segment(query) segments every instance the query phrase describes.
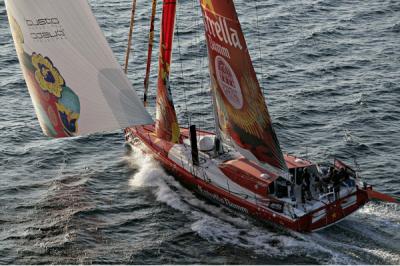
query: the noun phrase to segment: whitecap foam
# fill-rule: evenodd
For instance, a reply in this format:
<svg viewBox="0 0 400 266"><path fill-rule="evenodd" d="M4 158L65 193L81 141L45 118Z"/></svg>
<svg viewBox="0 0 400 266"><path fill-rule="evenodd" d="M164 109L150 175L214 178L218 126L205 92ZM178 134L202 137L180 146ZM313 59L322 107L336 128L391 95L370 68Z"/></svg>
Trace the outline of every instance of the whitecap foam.
<svg viewBox="0 0 400 266"><path fill-rule="evenodd" d="M374 217L381 221L389 221L394 223L392 224L396 224L400 225L400 205L395 203L377 202L371 202L358 211L359 216L360 215L366 215L370 217L368 218Z"/></svg>
<svg viewBox="0 0 400 266"><path fill-rule="evenodd" d="M149 155L145 153L140 149L136 147L132 146L132 151L129 157L129 161L131 165L137 169L137 172L131 177L129 181L129 185L133 188L144 187L154 187L157 200L166 204L175 209L182 211L186 211L187 207L180 199L176 192L172 190L170 186L167 184L166 180L171 177L167 175L160 165Z"/></svg>
<svg viewBox="0 0 400 266"><path fill-rule="evenodd" d="M349 256L340 253L326 246L318 244L312 236L290 231L271 231L266 228L256 226L251 223L230 223L222 220L217 217L213 217L203 214L201 218L192 223L191 229L201 237L211 242L239 247L250 250L257 254L267 256L284 258L288 256L294 255L306 257L316 260L322 263L333 264L337 264L356 263ZM240 226L246 224L248 226Z"/></svg>

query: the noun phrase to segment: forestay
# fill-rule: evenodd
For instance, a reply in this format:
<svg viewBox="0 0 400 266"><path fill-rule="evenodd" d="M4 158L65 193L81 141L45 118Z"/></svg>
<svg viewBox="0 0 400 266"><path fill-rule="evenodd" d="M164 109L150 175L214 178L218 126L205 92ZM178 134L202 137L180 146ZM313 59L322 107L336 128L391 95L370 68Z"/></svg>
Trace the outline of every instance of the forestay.
<svg viewBox="0 0 400 266"><path fill-rule="evenodd" d="M216 112L217 128L219 135L230 139L243 156L278 174L286 176L287 169L280 146L272 125L271 119L250 58L234 5L232 0L200 0L203 16L208 52L212 94Z"/></svg>
<svg viewBox="0 0 400 266"><path fill-rule="evenodd" d="M7 11L18 56L34 107L43 131L47 135L53 137L63 137L81 135L101 131L108 131L133 125L152 124L152 119L143 106L115 58L94 17L86 0L75 0L71 1L59 0L6 0Z"/></svg>

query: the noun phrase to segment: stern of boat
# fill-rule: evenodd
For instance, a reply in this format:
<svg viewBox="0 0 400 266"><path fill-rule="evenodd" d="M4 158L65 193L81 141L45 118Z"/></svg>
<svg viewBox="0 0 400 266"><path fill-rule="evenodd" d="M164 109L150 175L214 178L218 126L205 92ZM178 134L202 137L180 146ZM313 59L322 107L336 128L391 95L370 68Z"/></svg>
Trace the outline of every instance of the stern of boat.
<svg viewBox="0 0 400 266"><path fill-rule="evenodd" d="M326 205L316 210L311 212L305 216L300 219L300 227L304 228L304 231L308 231L311 232L320 230L330 226L342 220L356 211L365 205L369 200L368 194L366 190L361 189L357 188L355 192L347 196L329 203L329 198Z"/></svg>

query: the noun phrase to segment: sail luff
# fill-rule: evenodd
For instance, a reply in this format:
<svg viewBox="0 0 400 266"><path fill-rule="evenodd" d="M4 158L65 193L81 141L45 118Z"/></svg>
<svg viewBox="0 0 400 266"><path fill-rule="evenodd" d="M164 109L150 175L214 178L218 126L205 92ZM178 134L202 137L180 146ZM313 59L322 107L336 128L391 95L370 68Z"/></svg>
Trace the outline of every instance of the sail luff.
<svg viewBox="0 0 400 266"><path fill-rule="evenodd" d="M156 105L156 137L176 143L180 141L180 132L172 97L169 79L174 32L175 26L176 8L177 0L163 0L160 39L160 47L159 64Z"/></svg>
<svg viewBox="0 0 400 266"><path fill-rule="evenodd" d="M232 0L221 1L217 0L200 0L203 16L208 53L213 102L217 111L218 119L216 119L217 126L223 136L227 136L243 156L280 175L286 175L287 169L279 143L273 127L263 95L248 51L247 46L237 15L234 4Z"/></svg>

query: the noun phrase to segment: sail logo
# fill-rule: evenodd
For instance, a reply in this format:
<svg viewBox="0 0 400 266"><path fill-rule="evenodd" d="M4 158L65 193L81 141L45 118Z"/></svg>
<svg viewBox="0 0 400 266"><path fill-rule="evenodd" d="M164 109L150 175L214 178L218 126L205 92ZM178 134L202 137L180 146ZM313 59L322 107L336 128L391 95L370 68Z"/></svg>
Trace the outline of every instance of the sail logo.
<svg viewBox="0 0 400 266"><path fill-rule="evenodd" d="M231 57L228 49L225 47L216 42L215 43L210 35L206 35L208 36L208 41L210 49L216 52L221 55L225 56L225 57L230 59Z"/></svg>
<svg viewBox="0 0 400 266"><path fill-rule="evenodd" d="M37 41L59 39L64 39L66 36L65 31L61 24L59 19L55 17L50 18L25 19L26 24L31 31L30 35L32 39Z"/></svg>
<svg viewBox="0 0 400 266"><path fill-rule="evenodd" d="M216 56L215 59L215 65L214 65L218 83L222 91L226 98L232 106L236 109L241 109L243 106L243 97L239 83L237 78L232 68L226 60L221 56Z"/></svg>
<svg viewBox="0 0 400 266"><path fill-rule="evenodd" d="M52 32L44 31L46 32L38 32L32 33L30 34L32 38L32 39L37 40L47 39L56 38L64 38L65 36L64 30L63 29L61 30L56 30Z"/></svg>
<svg viewBox="0 0 400 266"><path fill-rule="evenodd" d="M56 25L60 24L60 23L58 19L59 18L53 17L55 18L43 18L31 20L27 19L26 22L27 26L31 27L34 26L54 25Z"/></svg>
<svg viewBox="0 0 400 266"><path fill-rule="evenodd" d="M242 46L240 42L239 35L236 29L233 28L228 26L225 17L218 17L218 20L215 20L209 17L206 12L204 12L204 16L205 26L206 32L213 36L215 38L217 38L222 42L229 45L239 49L242 50Z"/></svg>

